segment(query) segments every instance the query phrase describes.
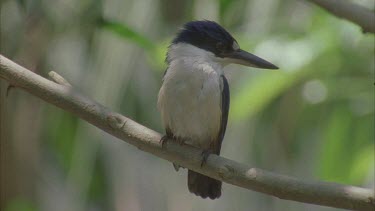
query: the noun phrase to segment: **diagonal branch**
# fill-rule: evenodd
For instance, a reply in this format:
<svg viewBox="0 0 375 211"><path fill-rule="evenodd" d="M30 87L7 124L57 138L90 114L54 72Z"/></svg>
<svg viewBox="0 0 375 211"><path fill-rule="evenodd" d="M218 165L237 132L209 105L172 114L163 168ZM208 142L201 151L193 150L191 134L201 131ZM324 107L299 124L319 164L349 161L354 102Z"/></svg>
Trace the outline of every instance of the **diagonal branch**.
<svg viewBox="0 0 375 211"><path fill-rule="evenodd" d="M368 32L375 33L375 16L374 12L366 8L346 0L308 0L314 3L323 8L337 17L346 19L362 27L363 32Z"/></svg>
<svg viewBox="0 0 375 211"><path fill-rule="evenodd" d="M59 84L66 86L71 87L71 84L64 78L57 73L53 71L50 71L48 74L53 81Z"/></svg>
<svg viewBox="0 0 375 211"><path fill-rule="evenodd" d="M201 168L201 151L192 147L185 145L181 145L170 140L165 143L162 148L160 141L162 136L158 133L141 125L130 119L112 111L96 102L75 91L72 87L55 83L40 76L28 70L6 58L0 55L0 77L12 84L66 111L74 114L78 117L94 125L104 131L122 140L156 156L181 165L198 172L230 184L267 194L283 199L315 204L347 209L362 210L373 210L375 206L374 191L370 189L333 183L313 181L306 181L291 177L278 174L255 168L215 155L210 155L205 165Z"/></svg>

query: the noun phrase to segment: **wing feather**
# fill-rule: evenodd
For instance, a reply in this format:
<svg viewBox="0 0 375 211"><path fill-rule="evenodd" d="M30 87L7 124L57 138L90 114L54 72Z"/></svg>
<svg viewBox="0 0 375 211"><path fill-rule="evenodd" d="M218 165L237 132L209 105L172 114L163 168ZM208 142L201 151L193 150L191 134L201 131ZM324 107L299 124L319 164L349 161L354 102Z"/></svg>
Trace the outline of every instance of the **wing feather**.
<svg viewBox="0 0 375 211"><path fill-rule="evenodd" d="M227 123L228 119L229 110L230 102L230 95L228 82L225 76L223 75L221 75L222 87L223 85L221 96L221 122L220 129L217 140L215 146L215 153L219 155L220 153L222 142L223 141L226 130Z"/></svg>

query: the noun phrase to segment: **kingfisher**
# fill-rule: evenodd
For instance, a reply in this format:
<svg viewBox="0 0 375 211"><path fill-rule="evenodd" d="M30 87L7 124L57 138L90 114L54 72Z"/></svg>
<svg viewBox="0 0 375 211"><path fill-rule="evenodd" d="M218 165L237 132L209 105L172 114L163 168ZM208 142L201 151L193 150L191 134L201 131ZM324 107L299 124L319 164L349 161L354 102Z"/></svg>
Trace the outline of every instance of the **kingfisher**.
<svg viewBox="0 0 375 211"><path fill-rule="evenodd" d="M158 108L161 114L162 122L166 132L165 138L175 140L181 143L193 146L202 150L202 166L211 153L219 155L227 125L230 100L230 95L228 82L224 74L224 66L233 63L258 68L273 69L279 68L267 61L241 49L238 43L228 31L214 21L204 20L202 21L192 21L185 24L177 34L168 48L166 60L168 66L163 77L163 82L158 95ZM190 192L203 198L215 199L220 197L222 182L188 169L188 188ZM179 167L174 164L177 171Z"/></svg>

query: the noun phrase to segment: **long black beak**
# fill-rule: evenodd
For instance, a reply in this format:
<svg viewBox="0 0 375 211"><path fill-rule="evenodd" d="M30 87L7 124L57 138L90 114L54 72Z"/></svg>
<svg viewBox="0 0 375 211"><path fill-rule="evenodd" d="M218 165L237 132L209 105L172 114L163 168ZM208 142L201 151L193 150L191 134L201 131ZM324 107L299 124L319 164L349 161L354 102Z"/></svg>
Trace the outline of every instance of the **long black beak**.
<svg viewBox="0 0 375 211"><path fill-rule="evenodd" d="M226 62L239 64L252 67L267 69L278 69L278 67L267 61L248 52L247 52L240 49L235 51L234 51L225 55L224 54L224 59L228 61Z"/></svg>

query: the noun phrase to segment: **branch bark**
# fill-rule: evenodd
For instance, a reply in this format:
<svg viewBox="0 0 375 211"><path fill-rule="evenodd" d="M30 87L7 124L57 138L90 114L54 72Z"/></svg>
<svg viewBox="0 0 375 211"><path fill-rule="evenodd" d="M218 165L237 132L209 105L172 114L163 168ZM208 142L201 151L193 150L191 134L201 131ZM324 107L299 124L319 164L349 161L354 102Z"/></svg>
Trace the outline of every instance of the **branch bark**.
<svg viewBox="0 0 375 211"><path fill-rule="evenodd" d="M315 181L306 181L291 177L282 175L251 167L219 156L213 155L209 156L205 165L201 168L201 151L195 148L185 145L181 145L169 139L162 147L160 142L162 135L120 114L114 112L74 90L64 79L62 84L60 77L52 77L57 79L58 83L48 80L24 68L1 55L0 56L0 77L17 87L21 88L30 93L66 111L74 114L78 117L88 122L106 132L124 141L156 156L167 160L227 183L277 197L283 199L328 206L356 210L375 210L374 190L332 183Z"/></svg>
<svg viewBox="0 0 375 211"><path fill-rule="evenodd" d="M360 26L365 33L368 32L375 33L375 16L374 12L366 8L351 2L343 0L308 0L314 3L319 6L336 16L340 18L346 19Z"/></svg>

